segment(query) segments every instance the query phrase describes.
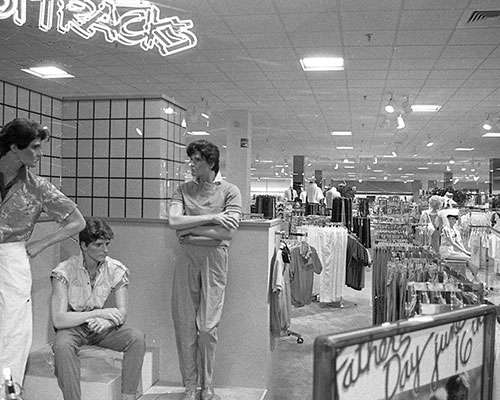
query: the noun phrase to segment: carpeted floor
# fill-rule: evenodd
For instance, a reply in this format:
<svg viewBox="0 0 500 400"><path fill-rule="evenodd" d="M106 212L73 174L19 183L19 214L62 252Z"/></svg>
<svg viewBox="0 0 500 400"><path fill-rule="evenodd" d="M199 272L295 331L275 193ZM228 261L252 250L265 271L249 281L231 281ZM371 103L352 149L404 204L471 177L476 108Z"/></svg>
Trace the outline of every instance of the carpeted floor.
<svg viewBox="0 0 500 400"><path fill-rule="evenodd" d="M313 366L313 351L314 341L317 336L353 330L371 326L372 318L371 295L371 269L367 268L366 273L366 287L361 291L355 291L347 288L343 308L339 308L328 306L315 302L303 307L292 309L291 330L302 335L303 343L299 344L296 337L292 336L280 338L277 342L278 360L278 366L274 372L274 378L275 396L273 400L312 400Z"/></svg>

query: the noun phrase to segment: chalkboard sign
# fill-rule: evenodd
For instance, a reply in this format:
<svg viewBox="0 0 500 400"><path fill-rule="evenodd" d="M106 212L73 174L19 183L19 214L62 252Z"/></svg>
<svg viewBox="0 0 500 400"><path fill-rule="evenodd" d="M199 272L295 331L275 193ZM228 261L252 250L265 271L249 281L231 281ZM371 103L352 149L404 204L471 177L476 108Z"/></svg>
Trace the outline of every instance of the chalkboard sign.
<svg viewBox="0 0 500 400"><path fill-rule="evenodd" d="M493 367L496 314L495 306L478 306L433 316L415 318L392 324L337 334L320 336L314 342L314 373L313 400L412 400L416 399L433 400L446 400L452 398L464 400L492 400ZM455 396L447 394L453 392Z"/></svg>

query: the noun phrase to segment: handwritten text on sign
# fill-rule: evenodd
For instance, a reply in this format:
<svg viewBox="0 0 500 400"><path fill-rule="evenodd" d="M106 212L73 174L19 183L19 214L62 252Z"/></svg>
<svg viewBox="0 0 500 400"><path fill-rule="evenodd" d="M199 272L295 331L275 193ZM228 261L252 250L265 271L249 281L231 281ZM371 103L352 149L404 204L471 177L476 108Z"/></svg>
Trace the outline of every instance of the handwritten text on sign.
<svg viewBox="0 0 500 400"><path fill-rule="evenodd" d="M195 47L197 43L197 37L190 30L194 23L190 20L181 20L177 17L161 18L159 7L144 0L103 0L99 1L85 0L2 0L0 4L0 19L12 18L15 23L20 26L26 24L27 2L39 3L39 11L38 26L40 30L47 32L53 28L53 18L56 17L56 28L59 33L64 34L72 32L85 39L90 39L99 32L103 34L106 41L111 43L115 42L128 46L139 45L143 50L147 51L156 47L163 57Z"/></svg>
<svg viewBox="0 0 500 400"><path fill-rule="evenodd" d="M391 400L395 395L411 390L417 395L421 386L429 384L435 389L440 379L481 366L483 362L484 316L471 319L462 320L446 325L405 334L397 335L345 348L337 356L336 369L337 385L339 393L339 399L346 398L366 398L368 387L370 398Z"/></svg>

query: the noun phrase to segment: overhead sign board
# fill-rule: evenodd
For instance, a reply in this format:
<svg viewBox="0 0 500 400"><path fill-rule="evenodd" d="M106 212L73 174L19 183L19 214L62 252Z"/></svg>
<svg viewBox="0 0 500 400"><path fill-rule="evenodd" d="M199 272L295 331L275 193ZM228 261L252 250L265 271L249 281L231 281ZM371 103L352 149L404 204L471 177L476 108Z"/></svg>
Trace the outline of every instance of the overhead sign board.
<svg viewBox="0 0 500 400"><path fill-rule="evenodd" d="M0 4L0 20L11 18L15 24L22 26L26 23L27 17L28 3L38 4L39 9L38 18L38 26L41 31L47 32L55 28L61 34L73 33L85 39L90 39L100 33L107 42L120 44L128 46L139 46L146 51L156 48L163 57L195 47L197 43L197 36L191 31L194 23L190 20L181 20L177 16L167 17L161 17L159 7L148 1L138 0L4 0Z"/></svg>

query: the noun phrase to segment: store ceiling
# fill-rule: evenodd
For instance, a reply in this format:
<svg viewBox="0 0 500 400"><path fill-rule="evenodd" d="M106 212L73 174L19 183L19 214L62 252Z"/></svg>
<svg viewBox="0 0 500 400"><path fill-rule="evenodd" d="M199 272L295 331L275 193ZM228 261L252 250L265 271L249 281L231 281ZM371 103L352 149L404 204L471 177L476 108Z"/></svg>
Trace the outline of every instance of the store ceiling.
<svg viewBox="0 0 500 400"><path fill-rule="evenodd" d="M63 35L54 29L44 32L38 29L38 10L44 2L28 0L27 21L23 26L16 25L11 18L0 20L0 79L59 98L70 96L162 93L188 109L208 105L211 112L209 131L213 141L223 145L226 133L224 115L227 110L249 110L252 116L252 159L254 177L276 177L291 173L293 155L306 156L306 176L314 176L314 170L323 170L323 178L343 179L434 180L442 180L448 165L454 176L471 188L488 180L488 159L499 157L500 138L483 138L482 123L489 115L491 119L500 117L500 16L482 11L500 10L498 0L186 0L165 0L152 3L158 6L163 18L177 16L182 20L192 19L198 43L194 48L166 56L153 49L145 51L138 47L105 42L102 32L87 41L72 32ZM442 107L436 114L404 114L406 127L398 131L392 118L386 126L384 106L392 95L400 108L404 99L413 104L437 104ZM302 72L299 58L318 55L344 57L346 70L331 72ZM20 69L52 62L74 75L73 79L43 80L24 73ZM351 130L352 137L333 137L330 131ZM488 17L474 22L467 22L475 10ZM194 125L188 117L188 130L200 129L200 117ZM59 4L85 4L74 0L61 0ZM336 146L352 146L353 150L337 150ZM475 149L469 152L455 151L457 147ZM398 156L386 159L393 151ZM434 146L426 147L428 141L434 142ZM447 164L452 157L456 164ZM354 163L344 164L345 158Z"/></svg>

